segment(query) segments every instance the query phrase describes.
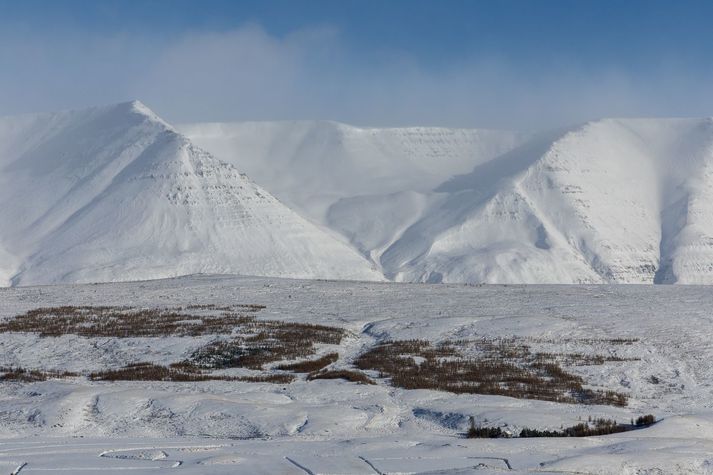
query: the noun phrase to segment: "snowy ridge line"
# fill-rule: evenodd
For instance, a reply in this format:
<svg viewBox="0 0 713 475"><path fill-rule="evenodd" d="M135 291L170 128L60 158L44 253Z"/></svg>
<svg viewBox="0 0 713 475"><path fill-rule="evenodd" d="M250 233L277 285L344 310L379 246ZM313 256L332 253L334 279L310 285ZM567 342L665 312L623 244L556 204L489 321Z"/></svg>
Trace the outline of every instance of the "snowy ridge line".
<svg viewBox="0 0 713 475"><path fill-rule="evenodd" d="M201 150L138 101L84 110L0 119L0 202L11 205L0 208L0 284L15 285L151 279L198 273L221 273L366 280L384 280L362 256L328 231L299 216L232 166Z"/></svg>
<svg viewBox="0 0 713 475"><path fill-rule="evenodd" d="M188 124L174 128L137 100L132 102L80 110L0 118L0 286L62 283L143 280L194 274L233 274L307 278L445 283L601 283L712 284L713 274L713 119L604 119L552 132L530 135L506 131L418 127L381 129L354 127L330 121L307 121Z"/></svg>
<svg viewBox="0 0 713 475"><path fill-rule="evenodd" d="M223 159L246 167L257 179L300 212L340 232L391 280L413 282L524 283L713 283L713 118L693 119L604 119L534 136L502 132L429 129L397 129L361 129L330 122L195 124L180 127L187 135ZM274 166L290 173L274 174ZM284 177L301 177L296 183Z"/></svg>

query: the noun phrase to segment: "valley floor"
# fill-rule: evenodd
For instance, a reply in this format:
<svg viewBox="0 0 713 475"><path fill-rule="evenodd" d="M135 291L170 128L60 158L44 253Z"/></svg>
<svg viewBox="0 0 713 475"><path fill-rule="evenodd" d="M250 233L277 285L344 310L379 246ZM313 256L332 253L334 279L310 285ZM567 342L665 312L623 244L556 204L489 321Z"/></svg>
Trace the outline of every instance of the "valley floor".
<svg viewBox="0 0 713 475"><path fill-rule="evenodd" d="M14 288L0 289L0 324L39 307L82 306L130 307L139 309L243 305L266 306L256 313L256 320L319 324L347 330L339 345L317 345L317 355L339 353L334 369L352 370L359 355L385 341L417 339L459 345L467 352L487 342L554 358L593 391L615 391L628 397L626 406L570 403L397 387L376 371L365 371L377 384L363 385L339 379L314 379L297 373L293 382L283 384L229 380L193 381L101 381L86 375L139 362L167 365L181 361L215 339L211 336L124 337L0 332L0 367L73 372L70 376L32 382L0 381L0 473L78 472L235 474L276 473L348 474L377 473L713 473L713 313L713 293L708 286L474 286L312 281L216 276L200 276L147 282ZM470 416L482 427L498 427L516 436L523 427L554 430L601 417L624 423L651 413L661 422L647 428L607 436L576 438L464 439ZM220 374L238 377L255 373L240 367ZM282 373L268 364L267 374Z"/></svg>

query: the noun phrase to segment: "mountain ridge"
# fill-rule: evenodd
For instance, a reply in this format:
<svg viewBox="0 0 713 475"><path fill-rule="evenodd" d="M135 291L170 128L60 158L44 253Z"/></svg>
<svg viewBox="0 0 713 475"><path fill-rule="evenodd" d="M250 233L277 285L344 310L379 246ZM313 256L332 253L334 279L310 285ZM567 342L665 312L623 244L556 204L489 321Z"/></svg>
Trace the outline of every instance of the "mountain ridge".
<svg viewBox="0 0 713 475"><path fill-rule="evenodd" d="M0 209L0 285L148 279L198 273L234 273L285 277L477 283L713 283L713 118L603 119L540 134L433 127L365 128L329 121L295 121L170 125L138 100L65 112L0 117L0 202L7 204ZM259 186L246 176L257 176Z"/></svg>
<svg viewBox="0 0 713 475"><path fill-rule="evenodd" d="M471 171L453 174L439 183L417 176L402 187L375 194L367 185L324 205L324 223L342 233L364 255L373 260L388 278L400 281L497 283L713 283L713 223L713 209L705 204L713 194L713 122L710 118L622 119L600 119L556 131L513 140L500 153L470 157ZM289 171L302 165L305 159L296 151L289 159L279 162ZM329 180L329 174L315 171L318 184ZM308 213L300 200L293 200L297 209ZM457 171L441 162L447 173ZM270 176L264 176L263 182L270 188ZM205 138L204 147L211 149L210 139ZM227 124L229 130L241 127L237 124ZM200 136L198 125L191 130ZM283 189L284 196L293 192Z"/></svg>
<svg viewBox="0 0 713 475"><path fill-rule="evenodd" d="M2 273L9 285L67 282L83 282L146 279L207 272L321 278L333 277L374 280L382 279L379 273L339 238L298 216L228 163L221 162L199 148L137 100L111 106L0 120L0 179L6 184L1 201L14 204L0 214L2 248L21 263L6 263Z"/></svg>

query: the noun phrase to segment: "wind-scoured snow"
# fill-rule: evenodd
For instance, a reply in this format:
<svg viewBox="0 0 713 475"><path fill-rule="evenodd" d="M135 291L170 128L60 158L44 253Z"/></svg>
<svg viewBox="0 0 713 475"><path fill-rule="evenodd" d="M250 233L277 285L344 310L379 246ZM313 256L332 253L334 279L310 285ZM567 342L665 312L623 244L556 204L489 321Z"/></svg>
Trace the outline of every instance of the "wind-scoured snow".
<svg viewBox="0 0 713 475"><path fill-rule="evenodd" d="M382 278L363 257L333 234L305 220L233 167L200 149L138 101L78 111L0 118L0 231L0 284L24 284L132 280L211 272L318 278L330 277L370 280Z"/></svg>
<svg viewBox="0 0 713 475"><path fill-rule="evenodd" d="M713 121L709 119L606 119L531 137L504 133L439 129L358 129L331 123L221 124L184 126L189 136L227 160L246 165L262 183L298 209L343 234L357 249L379 266L387 278L402 281L496 283L713 283ZM285 176L307 175L308 189L284 180L271 170L276 166ZM306 190L333 190L323 196L318 192L305 195Z"/></svg>

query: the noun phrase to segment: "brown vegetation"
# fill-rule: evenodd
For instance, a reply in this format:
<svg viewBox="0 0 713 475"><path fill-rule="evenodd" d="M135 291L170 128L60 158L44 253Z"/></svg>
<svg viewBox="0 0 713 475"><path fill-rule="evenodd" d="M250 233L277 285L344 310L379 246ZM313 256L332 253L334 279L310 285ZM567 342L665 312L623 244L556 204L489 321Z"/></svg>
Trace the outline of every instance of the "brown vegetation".
<svg viewBox="0 0 713 475"><path fill-rule="evenodd" d="M636 419L635 424L638 427L646 427L651 425L655 423L656 422L655 418L652 414L648 414L648 415L641 416Z"/></svg>
<svg viewBox="0 0 713 475"><path fill-rule="evenodd" d="M339 356L338 353L329 353L319 358L312 360L305 360L287 364L283 364L276 367L276 369L301 373L312 373L323 369L324 368L337 361Z"/></svg>
<svg viewBox="0 0 713 475"><path fill-rule="evenodd" d="M174 310L158 309L135 309L123 307L86 307L67 306L63 307L41 308L32 310L8 320L0 322L0 332L19 332L36 333L43 337L53 337L70 334L88 337L114 337L119 338L175 336L197 336L209 334L230 334L235 328L253 321L254 317L233 313L226 313L216 316L197 316Z"/></svg>
<svg viewBox="0 0 713 475"><path fill-rule="evenodd" d="M43 381L50 379L58 379L77 376L77 374L72 372L64 371L38 370L21 368L19 367L0 367L0 381L32 382Z"/></svg>
<svg viewBox="0 0 713 475"><path fill-rule="evenodd" d="M585 437L606 435L634 430L639 427L632 425L621 424L611 419L598 418L590 422L584 422L559 430L542 430L523 428L520 433L519 437Z"/></svg>
<svg viewBox="0 0 713 475"><path fill-rule="evenodd" d="M523 438L552 437L585 437L606 435L634 430L650 426L656 422L654 416L649 414L645 416L640 417L635 424L621 424L611 419L600 418L577 424L573 426L557 430L545 430L533 429L525 427L520 432L518 437ZM507 433L498 427L477 427L472 417L470 419L470 426L466 434L466 438L495 438L508 437Z"/></svg>
<svg viewBox="0 0 713 475"><path fill-rule="evenodd" d="M267 364L282 362L275 369L309 374L307 379L340 379L367 384L375 383L361 371L325 369L340 358L336 352L314 359L317 344L339 345L346 333L344 329L330 326L259 319L253 314L266 307L252 304L220 306L213 304L195 304L173 309L90 306L72 306L39 308L0 322L0 332L28 332L50 337L72 334L84 337L109 337L120 338L217 335L213 341L193 352L186 360L167 366L142 363L90 374L92 380L201 381L220 379L288 383L294 376L286 374L267 374L251 377L232 377L210 374L210 370L239 367L260 370ZM357 358L355 365L358 369L375 371L396 386L408 389L431 389L460 393L491 394L572 403L626 405L627 397L619 392L587 389L582 378L566 370L563 366L596 365L630 360L613 354L533 352L528 343L563 343L535 338L484 338L476 340L448 341L436 344L420 340L394 341L379 344ZM1 380L34 381L63 376L41 371L5 370ZM638 339L578 339L570 342L588 345L632 345Z"/></svg>
<svg viewBox="0 0 713 475"><path fill-rule="evenodd" d="M372 385L376 383L363 373L361 372L350 370L333 370L331 371L324 371L312 373L308 375L308 380L323 379L343 379L355 383Z"/></svg>
<svg viewBox="0 0 713 475"><path fill-rule="evenodd" d="M345 332L340 328L318 325L270 320L259 320L254 317L232 312L237 308L251 312L255 312L265 307L260 305L236 305L229 307L219 307L212 305L190 305L187 310L220 311L220 315L193 315L180 310L160 309L134 309L126 307L81 307L71 306L35 309L0 323L0 332L28 332L50 337L72 334L88 337L114 337L118 338L141 337L220 335L235 335L231 339L216 341L196 351L187 362L198 367L215 369L233 367L260 369L266 363L307 357L314 355L314 344L339 344Z"/></svg>
<svg viewBox="0 0 713 475"><path fill-rule="evenodd" d="M424 340L389 341L380 344L358 357L355 363L359 369L377 371L380 377L389 377L392 385L408 389L432 389L460 393L486 394L572 403L626 405L627 399L625 395L611 391L601 391L584 388L582 378L566 371L556 362L532 356L527 348L498 341L486 341L478 356L465 357L452 343L447 342L436 345Z"/></svg>
<svg viewBox="0 0 713 475"><path fill-rule="evenodd" d="M103 380L201 381L217 379L285 383L292 381L294 377L286 374L275 374L246 377L231 377L208 374L205 370L238 367L259 369L268 363L314 356L316 344L339 344L345 333L344 329L329 326L256 319L254 315L236 314L237 310L253 313L266 307L259 305L242 305L220 306L206 304L174 309L138 309L127 307L88 307L70 306L35 309L0 323L0 332L23 332L36 333L43 337L53 337L70 334L86 337L105 337L124 338L176 336L185 337L208 335L225 335L221 338L195 351L187 360L167 366L140 363L117 369L111 369L89 375L90 379ZM284 365L293 371L315 372L322 369L338 359L335 352L321 358ZM40 372L25 373L8 373L5 379L37 380L42 377Z"/></svg>
<svg viewBox="0 0 713 475"><path fill-rule="evenodd" d="M248 333L248 336L241 336L227 340L216 341L199 349L189 358L189 362L199 367L215 369L235 367L241 367L255 369L261 369L264 364L280 361L308 357L315 353L315 344L339 344L345 332L340 328L309 324L274 321L260 321L254 320L241 326L241 331Z"/></svg>
<svg viewBox="0 0 713 475"><path fill-rule="evenodd" d="M289 383L295 378L291 375L285 374L276 374L252 376L230 376L205 373L190 365L179 365L163 366L150 363L136 363L119 369L107 370L93 373L89 376L91 380L112 381L162 381L185 382L208 381L216 380L229 381L262 382L285 384Z"/></svg>

